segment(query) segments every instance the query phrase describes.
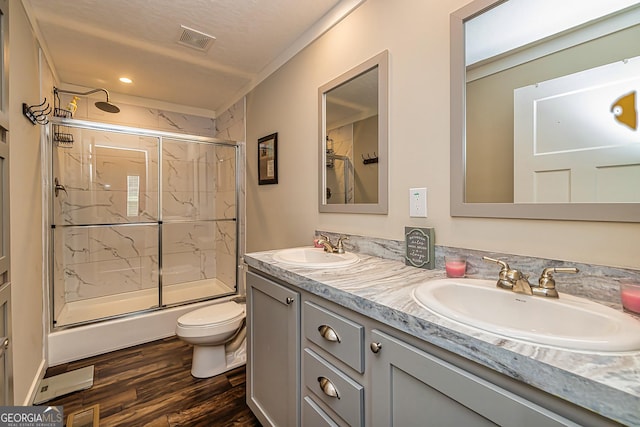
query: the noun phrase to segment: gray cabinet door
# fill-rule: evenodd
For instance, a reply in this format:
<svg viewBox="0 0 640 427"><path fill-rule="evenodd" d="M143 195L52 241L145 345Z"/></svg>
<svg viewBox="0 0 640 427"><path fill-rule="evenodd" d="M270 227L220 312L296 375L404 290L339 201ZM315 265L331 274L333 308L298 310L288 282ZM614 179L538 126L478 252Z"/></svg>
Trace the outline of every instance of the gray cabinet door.
<svg viewBox="0 0 640 427"><path fill-rule="evenodd" d="M247 373L247 404L264 426L295 426L299 424L300 344L300 311L299 294L270 280L248 271L247 276L247 313L248 331L247 350L248 354Z"/></svg>
<svg viewBox="0 0 640 427"><path fill-rule="evenodd" d="M377 353L370 353L372 412L371 426L410 426L414 425L443 427L476 426L491 426L495 425L527 427L558 426L572 426L576 424L476 376L429 354L381 331L373 330L371 334L372 340L380 346Z"/></svg>

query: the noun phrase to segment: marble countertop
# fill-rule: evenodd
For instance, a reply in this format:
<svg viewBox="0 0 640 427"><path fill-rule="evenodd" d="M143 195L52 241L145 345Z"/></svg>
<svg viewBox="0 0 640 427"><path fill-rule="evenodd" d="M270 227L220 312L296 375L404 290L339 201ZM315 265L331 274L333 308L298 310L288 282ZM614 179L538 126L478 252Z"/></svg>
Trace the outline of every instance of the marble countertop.
<svg viewBox="0 0 640 427"><path fill-rule="evenodd" d="M640 352L599 354L568 351L512 340L449 321L421 307L411 297L412 290L426 280L445 278L444 270L426 270L410 267L401 262L360 254L358 263L343 269L316 269L291 266L273 260L274 250L245 254L245 262L253 268L404 332L486 366L510 377L627 425L640 425Z"/></svg>

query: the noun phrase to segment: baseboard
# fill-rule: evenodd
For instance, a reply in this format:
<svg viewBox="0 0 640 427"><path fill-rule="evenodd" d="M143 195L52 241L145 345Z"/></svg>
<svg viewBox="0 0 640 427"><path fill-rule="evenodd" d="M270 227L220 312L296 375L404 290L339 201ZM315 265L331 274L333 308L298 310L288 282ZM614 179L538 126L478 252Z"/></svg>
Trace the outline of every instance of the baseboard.
<svg viewBox="0 0 640 427"><path fill-rule="evenodd" d="M26 399L20 406L29 406L33 405L33 402L38 391L39 384L44 377L46 373L47 365L45 359L42 359L36 375L31 385L27 394Z"/></svg>

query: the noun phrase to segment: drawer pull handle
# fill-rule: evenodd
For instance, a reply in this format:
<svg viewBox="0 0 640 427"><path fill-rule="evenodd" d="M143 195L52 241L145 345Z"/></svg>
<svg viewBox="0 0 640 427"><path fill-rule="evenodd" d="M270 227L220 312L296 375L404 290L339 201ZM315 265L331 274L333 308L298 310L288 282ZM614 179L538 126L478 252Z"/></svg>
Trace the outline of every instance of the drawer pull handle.
<svg viewBox="0 0 640 427"><path fill-rule="evenodd" d="M340 399L339 393L333 384L328 378L322 376L317 378L318 381L322 390L326 395L330 397L334 397L338 399Z"/></svg>
<svg viewBox="0 0 640 427"><path fill-rule="evenodd" d="M376 354L381 350L382 346L382 344L378 342L373 342L370 344L370 348L372 352Z"/></svg>
<svg viewBox="0 0 640 427"><path fill-rule="evenodd" d="M286 304L289 305L293 303L294 302L294 298L291 297L287 297L285 301Z"/></svg>
<svg viewBox="0 0 640 427"><path fill-rule="evenodd" d="M322 325L318 327L318 330L321 336L328 341L332 342L336 342L340 343L341 341L334 329L327 325Z"/></svg>

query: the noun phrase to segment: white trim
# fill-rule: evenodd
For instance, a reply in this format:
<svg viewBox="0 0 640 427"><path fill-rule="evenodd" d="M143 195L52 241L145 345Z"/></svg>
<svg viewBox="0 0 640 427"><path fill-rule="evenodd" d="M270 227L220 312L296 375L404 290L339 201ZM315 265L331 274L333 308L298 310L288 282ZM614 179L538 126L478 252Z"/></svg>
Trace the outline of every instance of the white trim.
<svg viewBox="0 0 640 427"><path fill-rule="evenodd" d="M36 20L35 15L31 6L28 1L21 0L20 4L21 3L27 17L32 30L35 36L37 42L48 64L54 64L50 51L42 34ZM58 82L59 80L58 76L54 68L50 67L50 70L52 74L54 81Z"/></svg>
<svg viewBox="0 0 640 427"><path fill-rule="evenodd" d="M340 22L358 7L367 0L343 0L312 26L281 54L260 71L255 78L236 93L232 100L222 106L218 111L226 111L241 98L249 93L263 81L280 68L297 54Z"/></svg>
<svg viewBox="0 0 640 427"><path fill-rule="evenodd" d="M38 391L38 387L41 381L45 377L47 367L46 360L43 358L37 371L37 373L27 393L24 401L19 406L30 406L32 405Z"/></svg>

